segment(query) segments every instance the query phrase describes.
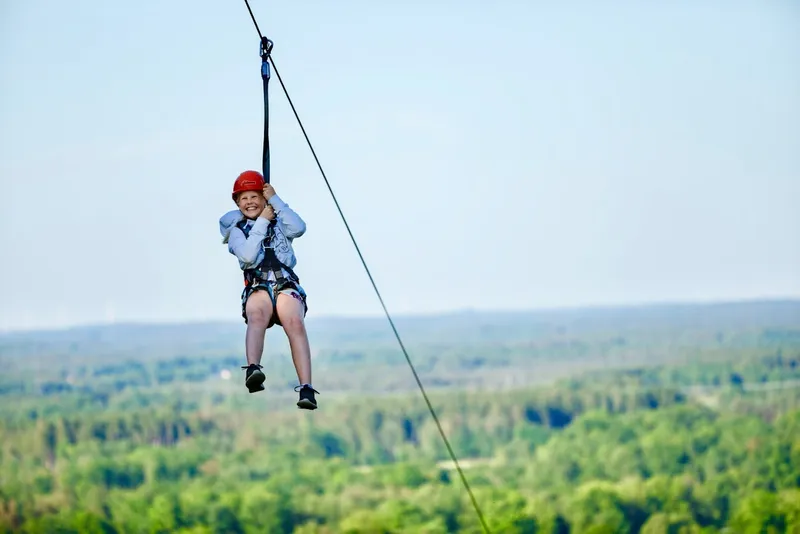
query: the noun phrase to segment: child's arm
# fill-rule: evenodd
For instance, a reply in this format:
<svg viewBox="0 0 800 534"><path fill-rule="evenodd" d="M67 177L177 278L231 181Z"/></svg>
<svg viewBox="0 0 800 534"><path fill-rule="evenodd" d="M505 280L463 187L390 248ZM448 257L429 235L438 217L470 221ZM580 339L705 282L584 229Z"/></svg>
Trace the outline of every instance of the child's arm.
<svg viewBox="0 0 800 534"><path fill-rule="evenodd" d="M284 202L276 193L270 197L269 202L275 210L276 216L282 224L284 233L287 238L292 239L302 236L306 230L306 224L303 219Z"/></svg>
<svg viewBox="0 0 800 534"><path fill-rule="evenodd" d="M250 265L255 264L261 249L262 241L265 239L269 221L262 217L258 217L250 230L248 237L246 239L243 232L236 226L231 230L228 242L228 247L229 251L245 264Z"/></svg>

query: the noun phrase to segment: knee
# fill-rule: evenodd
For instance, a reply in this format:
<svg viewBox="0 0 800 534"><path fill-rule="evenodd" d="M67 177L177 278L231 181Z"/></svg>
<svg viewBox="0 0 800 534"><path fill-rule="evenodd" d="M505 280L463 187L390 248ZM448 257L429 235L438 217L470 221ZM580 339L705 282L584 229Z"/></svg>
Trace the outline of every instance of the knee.
<svg viewBox="0 0 800 534"><path fill-rule="evenodd" d="M248 324L257 327L261 327L265 328L267 325L269 320L269 316L266 311L262 308L254 308L256 309L249 310L247 314L248 320Z"/></svg>
<svg viewBox="0 0 800 534"><path fill-rule="evenodd" d="M287 333L298 334L302 334L305 330L304 320L303 317L295 314L292 314L287 317L281 319L281 324Z"/></svg>
<svg viewBox="0 0 800 534"><path fill-rule="evenodd" d="M268 302L258 302L254 301L251 306L247 306L247 312L248 324L257 327L266 328L270 320L272 313L272 309Z"/></svg>

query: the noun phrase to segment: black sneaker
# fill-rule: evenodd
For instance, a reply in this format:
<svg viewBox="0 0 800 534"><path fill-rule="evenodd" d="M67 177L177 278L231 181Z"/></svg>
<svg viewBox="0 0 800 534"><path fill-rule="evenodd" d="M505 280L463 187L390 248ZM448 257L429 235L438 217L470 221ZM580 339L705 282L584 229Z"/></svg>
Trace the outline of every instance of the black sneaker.
<svg viewBox="0 0 800 534"><path fill-rule="evenodd" d="M252 393L265 390L263 383L265 380L265 374L260 370L263 366L256 364L250 364L246 366L242 366L242 369L247 369L246 373L245 384L251 394Z"/></svg>
<svg viewBox="0 0 800 534"><path fill-rule="evenodd" d="M313 410L317 409L317 405L314 394L318 394L320 393L310 386L304 383L304 385L295 387L295 391L299 391L299 401L297 402L297 406L302 409Z"/></svg>

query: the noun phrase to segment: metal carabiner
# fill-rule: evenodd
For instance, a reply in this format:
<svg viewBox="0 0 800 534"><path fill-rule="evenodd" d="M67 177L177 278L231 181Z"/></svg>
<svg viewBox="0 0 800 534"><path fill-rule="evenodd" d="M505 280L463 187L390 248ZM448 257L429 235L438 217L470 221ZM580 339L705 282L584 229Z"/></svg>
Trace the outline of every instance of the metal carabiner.
<svg viewBox="0 0 800 534"><path fill-rule="evenodd" d="M270 54L272 50L274 43L266 37L262 37L260 45L260 51L259 55L263 58L265 61Z"/></svg>
<svg viewBox="0 0 800 534"><path fill-rule="evenodd" d="M270 71L268 59L272 50L273 46L273 42L265 37L262 37L260 48L260 54L262 59L262 63L261 72L262 76L268 80L270 77Z"/></svg>

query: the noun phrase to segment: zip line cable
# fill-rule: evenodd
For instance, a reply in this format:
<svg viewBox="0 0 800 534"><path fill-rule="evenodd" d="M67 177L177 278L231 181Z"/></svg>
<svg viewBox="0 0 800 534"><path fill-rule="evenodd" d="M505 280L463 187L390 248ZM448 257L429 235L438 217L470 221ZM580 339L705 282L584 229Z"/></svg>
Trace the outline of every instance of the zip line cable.
<svg viewBox="0 0 800 534"><path fill-rule="evenodd" d="M270 61L281 86L325 182L363 266L367 274L409 366L453 462L468 493L476 513L485 532L490 532L480 508L465 475L449 442L415 368L403 343L375 282L344 215L304 127L271 55L272 43L262 35L248 0L244 0L252 20L262 42L262 62ZM268 167L268 142L265 137L265 167ZM265 105L267 87L265 82ZM262 76L264 71L262 67ZM268 74L264 75L268 78Z"/></svg>

